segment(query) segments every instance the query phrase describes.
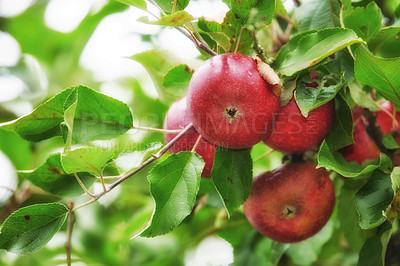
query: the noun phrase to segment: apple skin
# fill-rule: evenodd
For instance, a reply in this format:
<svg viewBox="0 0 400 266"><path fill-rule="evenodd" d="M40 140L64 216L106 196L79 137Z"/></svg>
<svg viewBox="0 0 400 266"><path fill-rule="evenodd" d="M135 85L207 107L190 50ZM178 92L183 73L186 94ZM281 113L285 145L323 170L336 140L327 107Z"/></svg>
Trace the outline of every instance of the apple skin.
<svg viewBox="0 0 400 266"><path fill-rule="evenodd" d="M334 208L335 202L335 193L333 184L327 172L321 168L316 170L316 164L311 162L303 162L293 163L284 163L280 168L261 174L254 179L251 193L244 205L244 212L251 225L262 234L276 241L286 243L295 243L306 239L314 235L326 224L330 217Z"/></svg>
<svg viewBox="0 0 400 266"><path fill-rule="evenodd" d="M279 115L275 124L275 127L271 134L263 141L273 149L285 153L302 153L314 148L320 144L332 127L335 115L335 109L334 102L331 101L309 112L308 117L305 118L302 114L294 98L294 96L286 106L282 107Z"/></svg>
<svg viewBox="0 0 400 266"><path fill-rule="evenodd" d="M261 76L258 70L256 61L249 56L238 54L221 54L213 57L204 62L194 73L188 87L188 112L197 131L207 140L213 144L227 148L236 149L248 148L259 142L269 135L273 128L275 114L280 110L280 97L273 94L272 87Z"/></svg>
<svg viewBox="0 0 400 266"><path fill-rule="evenodd" d="M378 147L371 137L367 134L366 127L362 118L362 113L363 113L361 108L355 108L353 111L353 125L354 129L353 134L354 143L339 150L342 154L346 161L350 162L354 161L360 164L364 163L367 160L374 160L379 158L380 151Z"/></svg>
<svg viewBox="0 0 400 266"><path fill-rule="evenodd" d="M375 111L376 118L376 122L380 127L383 134L388 134L392 132L393 131L399 131L399 128L395 127L400 125L400 112L396 112L396 117L397 125L393 125L393 121L391 116L388 115L385 111L381 110L380 110L376 112ZM383 101L385 102L379 103L380 107L384 109L388 112L392 114L393 114L394 110L394 107L392 102L388 101Z"/></svg>
<svg viewBox="0 0 400 266"><path fill-rule="evenodd" d="M185 96L172 104L169 109L166 115L164 122L164 129L170 129L168 130L178 129L182 129L189 124L191 120L187 113L187 101ZM207 178L211 177L211 171L214 161L216 146L210 143L203 138L202 138L196 148L196 152L202 157L205 163L205 166L202 173L202 177L206 177ZM177 153L181 151L191 151L199 135L195 129L192 129L186 134L168 150L172 153ZM169 134L164 134L165 143L171 141L177 134Z"/></svg>

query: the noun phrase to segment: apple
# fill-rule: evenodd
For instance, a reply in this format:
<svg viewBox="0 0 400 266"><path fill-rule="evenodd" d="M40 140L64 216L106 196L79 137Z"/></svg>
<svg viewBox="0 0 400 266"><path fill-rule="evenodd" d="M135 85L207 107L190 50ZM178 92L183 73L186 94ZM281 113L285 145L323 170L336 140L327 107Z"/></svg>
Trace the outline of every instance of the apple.
<svg viewBox="0 0 400 266"><path fill-rule="evenodd" d="M187 113L187 101L185 96L172 104L169 109L166 115L164 122L164 129L172 130L175 129L182 129L186 126L191 122L190 118ZM202 173L202 176L207 178L211 177L211 170L213 165L216 146L210 143L203 138L202 137L195 151L202 157L205 163L205 166ZM191 151L195 143L199 136L198 132L194 128L186 134L168 150L173 153L177 153L181 151ZM164 133L164 138L167 143L172 140L177 134Z"/></svg>
<svg viewBox="0 0 400 266"><path fill-rule="evenodd" d="M334 208L335 202L335 193L333 184L327 172L323 168L316 169L316 164L312 162L289 162L272 171L266 172L261 174L254 179L251 194L244 204L244 212L251 225L262 234L276 241L286 243L292 243L304 240L314 235L326 224L330 217Z"/></svg>
<svg viewBox="0 0 400 266"><path fill-rule="evenodd" d="M286 106L282 107L276 121L274 131L263 141L273 149L285 153L295 153L297 154L305 152L314 148L320 144L330 130L332 126L335 114L335 109L334 102L331 101L309 112L307 117L303 116L294 98L293 97Z"/></svg>
<svg viewBox="0 0 400 266"><path fill-rule="evenodd" d="M236 149L248 148L259 142L269 135L273 128L275 114L280 110L280 97L274 94L272 86L259 73L256 60L248 56L234 53L228 53L214 56L203 63L194 73L188 85L188 112L195 128L204 138L213 144L227 148Z"/></svg>
<svg viewBox="0 0 400 266"><path fill-rule="evenodd" d="M380 110L375 112L376 118L376 122L379 126L380 127L383 134L388 134L392 132L397 132L399 131L400 121L400 112L396 112L395 115L395 121L393 121L393 118L387 113L393 114L394 112L394 107L392 102L388 101L383 101L385 102L379 103L380 107L385 110Z"/></svg>
<svg viewBox="0 0 400 266"><path fill-rule="evenodd" d="M345 147L339 150L348 162L355 161L361 164L368 160L378 159L381 151L374 141L369 135L366 130L368 123L363 115L363 110L357 106L353 111L354 134L353 134L354 144ZM383 134L388 134L394 132L398 132L398 127L400 124L400 113L396 112L396 123L394 123L393 119L387 112L393 114L394 108L392 103L388 101L380 103L380 107L385 110L380 110L375 112L376 122ZM400 162L400 156L396 156L394 161L397 166ZM397 143L400 143L400 135L395 136Z"/></svg>

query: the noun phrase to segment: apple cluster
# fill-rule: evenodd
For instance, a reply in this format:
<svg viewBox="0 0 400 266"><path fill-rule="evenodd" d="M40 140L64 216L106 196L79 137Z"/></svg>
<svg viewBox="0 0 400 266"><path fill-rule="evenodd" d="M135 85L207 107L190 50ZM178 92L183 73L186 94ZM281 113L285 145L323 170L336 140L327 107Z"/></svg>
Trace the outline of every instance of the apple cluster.
<svg viewBox="0 0 400 266"><path fill-rule="evenodd" d="M317 147L326 136L332 125L335 113L333 101L331 101L309 112L307 117L303 116L293 97L286 106L281 107L280 91L275 89L281 85L275 81L280 79L272 70L266 73L260 70L260 61L245 55L232 53L214 56L203 63L194 73L189 84L187 96L180 99L171 105L164 122L164 129L182 129L192 121L194 128L171 147L170 152L190 151L196 144L195 151L206 161L202 177L211 177L215 151L217 146L230 149L248 149L262 141L275 150L288 154L301 154ZM335 196L333 185L328 173L323 169L317 169L314 162L287 162L277 169L262 174L254 178L252 191L244 206L244 213L251 224L261 233L277 241L290 243L301 241L315 234L326 224L334 208ZM165 141L169 141L176 135L165 134Z"/></svg>
<svg viewBox="0 0 400 266"><path fill-rule="evenodd" d="M365 110L357 106L353 110L353 126L354 130L353 135L354 143L341 149L340 151L345 159L349 162L355 162L362 164L369 160L377 160L381 151L374 139L370 135L367 130L370 122L365 115ZM374 126L380 130L382 134L393 134L397 143L400 144L400 136L399 132L400 118L400 112L394 112L393 102L385 101L379 104L381 110L372 113L375 122ZM394 159L395 164L400 166L400 155L397 155Z"/></svg>

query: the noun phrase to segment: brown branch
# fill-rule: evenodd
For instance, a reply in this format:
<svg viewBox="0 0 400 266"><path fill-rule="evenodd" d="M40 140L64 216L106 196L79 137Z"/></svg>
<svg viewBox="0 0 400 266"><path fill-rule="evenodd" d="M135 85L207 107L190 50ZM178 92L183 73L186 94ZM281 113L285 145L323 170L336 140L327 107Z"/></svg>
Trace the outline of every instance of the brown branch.
<svg viewBox="0 0 400 266"><path fill-rule="evenodd" d="M73 211L74 211L80 208L88 205L96 201L102 197L104 195L108 193L120 184L129 178L143 169L154 161L158 159L165 153L180 139L187 133L194 128L192 123L190 123L177 135L160 150L154 155L140 165L139 167L132 171L122 176L108 187L106 190L94 195L93 199L81 205L74 208Z"/></svg>
<svg viewBox="0 0 400 266"><path fill-rule="evenodd" d="M66 254L67 258L67 265L70 266L71 266L71 250L72 246L71 243L73 227L75 223L74 207L74 203L71 201L69 204L68 209L69 207L69 213L68 230L68 234L67 241L65 245Z"/></svg>

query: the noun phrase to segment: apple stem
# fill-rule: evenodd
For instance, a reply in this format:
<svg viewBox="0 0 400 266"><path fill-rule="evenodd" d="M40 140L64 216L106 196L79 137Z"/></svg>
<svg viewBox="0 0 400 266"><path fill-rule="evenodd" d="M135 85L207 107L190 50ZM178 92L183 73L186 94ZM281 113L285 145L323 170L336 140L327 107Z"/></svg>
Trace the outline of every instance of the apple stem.
<svg viewBox="0 0 400 266"><path fill-rule="evenodd" d="M195 152L196 149L202 137L202 135L199 135L191 151L192 153Z"/></svg>

